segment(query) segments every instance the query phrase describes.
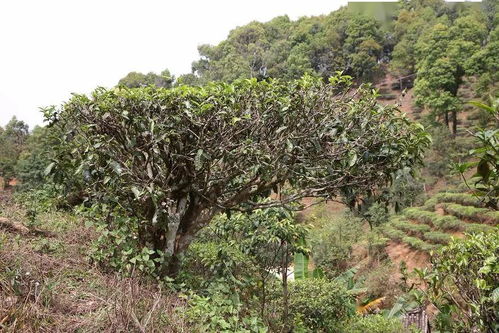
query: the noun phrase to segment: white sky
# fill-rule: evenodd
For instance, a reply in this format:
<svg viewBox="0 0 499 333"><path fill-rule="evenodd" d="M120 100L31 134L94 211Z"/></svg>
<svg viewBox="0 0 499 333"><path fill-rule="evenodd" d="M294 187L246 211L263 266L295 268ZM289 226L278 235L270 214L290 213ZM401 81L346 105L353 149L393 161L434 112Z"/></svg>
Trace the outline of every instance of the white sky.
<svg viewBox="0 0 499 333"><path fill-rule="evenodd" d="M130 71L157 72L167 68L175 75L191 72L191 61L198 59L197 46L204 43L215 44L226 38L230 30L253 20L267 21L276 16L287 14L293 19L303 16L326 14L346 4L348 0L253 0L249 1L223 0L202 1L186 0L175 1L145 0L0 0L0 126L4 126L13 115L27 122L30 126L43 123L39 107L51 105L59 105L70 97L70 92L88 93L98 86L111 87Z"/></svg>
<svg viewBox="0 0 499 333"><path fill-rule="evenodd" d="M226 38L230 30L253 20L267 21L278 15L288 14L291 18L328 13L346 4L346 0L271 1L267 0L238 1L232 0L195 1L191 0L170 1L150 0L135 1L120 0L0 0L0 126L4 126L14 114L31 126L42 123L42 116L38 109L42 106L59 105L70 97L71 92L88 93L98 86L112 87L130 71L159 72L167 67L175 75L191 72L191 62L198 58L197 46L204 43L215 44Z"/></svg>

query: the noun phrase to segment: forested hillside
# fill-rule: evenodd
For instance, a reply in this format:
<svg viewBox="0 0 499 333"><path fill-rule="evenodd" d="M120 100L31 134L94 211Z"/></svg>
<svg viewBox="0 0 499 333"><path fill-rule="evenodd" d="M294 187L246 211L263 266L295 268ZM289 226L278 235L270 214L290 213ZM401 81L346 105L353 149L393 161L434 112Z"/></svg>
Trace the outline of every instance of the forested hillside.
<svg viewBox="0 0 499 333"><path fill-rule="evenodd" d="M62 105L42 108L46 123L30 131L25 122L14 117L0 132L0 332L311 332L378 333L431 332L496 332L499 328L499 205L499 6L492 0L476 4L450 4L437 0L405 0L398 3L393 17L360 14L358 9L345 7L326 15L292 19L283 16L234 28L219 45L199 45L199 58L192 63L192 72L175 77L167 68L159 73L128 72L113 88L98 88L88 95L76 94Z"/></svg>

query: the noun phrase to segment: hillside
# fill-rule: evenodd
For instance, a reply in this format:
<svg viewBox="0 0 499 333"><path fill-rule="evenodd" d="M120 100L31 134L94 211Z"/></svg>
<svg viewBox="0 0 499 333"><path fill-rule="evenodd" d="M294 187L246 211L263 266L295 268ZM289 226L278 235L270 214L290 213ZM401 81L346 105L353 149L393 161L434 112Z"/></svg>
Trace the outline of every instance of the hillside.
<svg viewBox="0 0 499 333"><path fill-rule="evenodd" d="M409 270L427 266L430 252L436 250L450 241L451 237L462 238L465 233L474 233L491 231L499 225L499 212L481 207L478 199L469 193L453 192L441 192L428 199L423 206L404 209L402 213L391 218L388 223L381 228L380 232L390 240L386 250L392 260L397 263L404 261L408 263Z"/></svg>
<svg viewBox="0 0 499 333"><path fill-rule="evenodd" d="M134 277L122 277L106 268L100 267L89 261L88 254L93 251L92 243L98 236L96 230L74 215L62 212L52 212L42 213L30 218L25 208L15 204L10 193L0 191L0 331L5 332L167 332L189 332L189 326L180 314L185 302L174 294L165 292L153 282Z"/></svg>
<svg viewBox="0 0 499 333"><path fill-rule="evenodd" d="M396 3L356 3L322 15L292 19L285 15L236 27L217 45L198 45L199 58L192 62L191 72L180 75L167 69L157 73L130 72L113 86L99 87L87 94L74 93L61 105L41 108L47 124L33 128L14 116L0 131L0 332L83 332L360 333L499 332L499 8L494 0L451 5L441 0L409 0ZM148 53L136 46L137 55Z"/></svg>

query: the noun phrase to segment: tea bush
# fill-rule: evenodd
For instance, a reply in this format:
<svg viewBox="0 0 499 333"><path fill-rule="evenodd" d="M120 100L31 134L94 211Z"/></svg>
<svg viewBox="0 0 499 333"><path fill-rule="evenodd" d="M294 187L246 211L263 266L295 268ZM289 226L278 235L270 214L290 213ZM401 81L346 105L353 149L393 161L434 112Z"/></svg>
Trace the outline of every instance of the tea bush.
<svg viewBox="0 0 499 333"><path fill-rule="evenodd" d="M345 333L399 333L404 331L402 323L399 318L388 318L382 315L369 315L362 317L357 317L352 320L351 324L347 325L344 330Z"/></svg>
<svg viewBox="0 0 499 333"><path fill-rule="evenodd" d="M290 301L289 305L290 311L290 315L294 318L295 324L304 327L313 332L338 332L342 322L355 314L354 298L348 294L346 289L338 283L321 279L301 279L293 282L290 286Z"/></svg>
<svg viewBox="0 0 499 333"><path fill-rule="evenodd" d="M451 237L449 234L436 231L430 231L423 234L423 239L430 242L434 244L444 244L448 243L451 239Z"/></svg>

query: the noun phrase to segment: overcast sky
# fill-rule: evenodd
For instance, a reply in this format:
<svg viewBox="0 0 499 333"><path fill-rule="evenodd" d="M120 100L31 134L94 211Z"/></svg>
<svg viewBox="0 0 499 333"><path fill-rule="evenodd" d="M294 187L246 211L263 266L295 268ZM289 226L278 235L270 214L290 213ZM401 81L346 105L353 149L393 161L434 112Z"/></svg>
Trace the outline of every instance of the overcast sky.
<svg viewBox="0 0 499 333"><path fill-rule="evenodd" d="M13 115L27 122L30 126L43 123L38 107L58 105L69 98L72 92L87 93L99 86L111 87L130 71L159 72L167 67L176 75L190 72L190 63L198 57L197 46L204 43L216 44L225 38L231 29L254 20L267 21L278 15L288 14L291 18L328 13L347 3L342 0L273 1L269 0L234 1L226 0L200 1L186 0L173 1L145 0L140 1L108 0L11 0L0 0L0 125L4 126Z"/></svg>
<svg viewBox="0 0 499 333"><path fill-rule="evenodd" d="M111 87L130 71L159 72L166 68L176 75L190 72L191 61L198 59L197 46L204 43L215 44L226 38L230 30L253 20L267 21L276 16L287 14L293 19L303 16L326 14L346 4L347 0L197 0L160 1L156 0L0 0L0 126L4 126L13 115L27 122L31 126L42 123L42 117L38 108L50 105L59 105L70 97L71 92L88 93L98 86Z"/></svg>

